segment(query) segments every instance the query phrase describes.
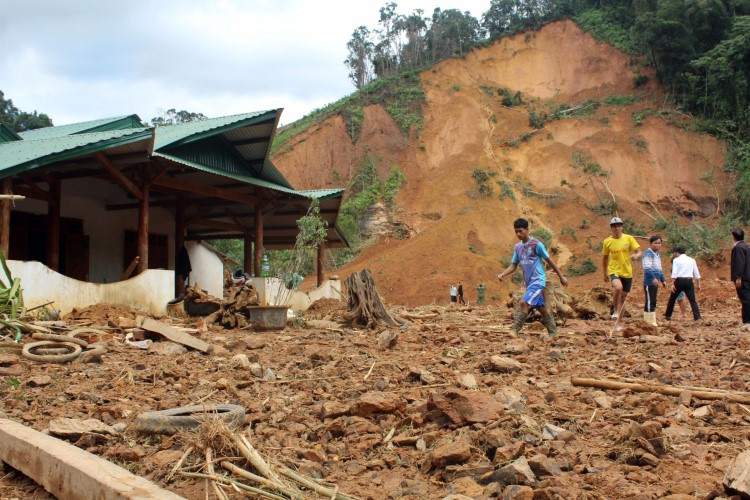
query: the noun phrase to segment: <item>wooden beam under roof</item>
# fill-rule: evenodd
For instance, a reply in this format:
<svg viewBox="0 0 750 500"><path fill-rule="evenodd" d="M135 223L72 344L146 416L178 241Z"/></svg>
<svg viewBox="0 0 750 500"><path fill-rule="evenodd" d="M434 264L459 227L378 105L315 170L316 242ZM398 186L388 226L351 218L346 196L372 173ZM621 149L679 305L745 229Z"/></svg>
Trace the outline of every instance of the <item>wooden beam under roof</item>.
<svg viewBox="0 0 750 500"><path fill-rule="evenodd" d="M260 137L256 138L253 138L234 141L228 141L233 146L240 146L258 144L268 142L270 141L269 137Z"/></svg>
<svg viewBox="0 0 750 500"><path fill-rule="evenodd" d="M166 175L155 180L152 184L156 187L161 187L189 193L232 201L237 203L249 205L258 203L259 197L252 195L243 194L203 184L193 183L182 181Z"/></svg>
<svg viewBox="0 0 750 500"><path fill-rule="evenodd" d="M140 188L123 173L111 164L107 157L102 152L98 152L93 155L105 168L115 181L122 186L125 190L129 192L136 198L141 201L143 201L144 195L142 188Z"/></svg>

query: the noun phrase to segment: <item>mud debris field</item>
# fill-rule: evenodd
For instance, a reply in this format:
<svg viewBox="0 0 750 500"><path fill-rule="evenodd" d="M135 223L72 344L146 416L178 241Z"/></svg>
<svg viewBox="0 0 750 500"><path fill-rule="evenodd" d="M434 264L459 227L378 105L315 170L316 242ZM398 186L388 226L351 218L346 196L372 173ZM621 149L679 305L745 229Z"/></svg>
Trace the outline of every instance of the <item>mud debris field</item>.
<svg viewBox="0 0 750 500"><path fill-rule="evenodd" d="M394 309L410 318L404 328L360 331L338 323L335 304L325 303L310 311L307 327L289 327L280 333L211 329L199 336L216 347L211 356L192 351L156 349L156 341L147 352L122 344L117 319L135 312L119 309L103 314L78 314L70 325L108 326L113 336L100 363L40 364L21 360L23 374L0 379L1 415L44 432L58 418L96 419L121 431L111 435L74 438L72 443L190 499L206 498L206 481L170 472L194 438L189 431L172 436L137 434L131 424L139 413L194 404L239 404L246 409L243 434L269 463L284 465L358 498L563 498L710 498L727 495L720 482L731 459L750 446L750 407L727 399L708 401L691 397L689 389L676 396L573 386L571 376L711 388L744 393L750 380L750 333L738 326L738 304L727 281L707 281L701 294L704 322L677 319L652 331L637 318L624 319L628 339L618 333L610 338L608 321L570 319L555 340L548 340L540 323L529 324L517 339L509 335L510 310L498 307ZM6 465L0 480L1 498L50 498L42 488ZM201 452L187 457L180 469L200 472ZM640 296L628 307L636 318ZM223 490L230 499L241 496L230 488Z"/></svg>

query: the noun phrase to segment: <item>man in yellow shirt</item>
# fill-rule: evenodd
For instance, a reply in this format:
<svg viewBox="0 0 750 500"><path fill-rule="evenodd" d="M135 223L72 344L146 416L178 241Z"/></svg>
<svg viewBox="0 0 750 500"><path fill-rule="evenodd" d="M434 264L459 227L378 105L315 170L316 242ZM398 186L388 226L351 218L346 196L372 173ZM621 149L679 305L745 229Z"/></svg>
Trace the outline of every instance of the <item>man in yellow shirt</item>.
<svg viewBox="0 0 750 500"><path fill-rule="evenodd" d="M611 281L613 289L613 308L612 319L618 320L621 313L627 296L631 289L633 277L632 261L638 260L642 254L640 247L632 235L624 234L623 221L618 217L613 217L610 222L612 235L604 240L602 249L603 261L603 275L605 283Z"/></svg>

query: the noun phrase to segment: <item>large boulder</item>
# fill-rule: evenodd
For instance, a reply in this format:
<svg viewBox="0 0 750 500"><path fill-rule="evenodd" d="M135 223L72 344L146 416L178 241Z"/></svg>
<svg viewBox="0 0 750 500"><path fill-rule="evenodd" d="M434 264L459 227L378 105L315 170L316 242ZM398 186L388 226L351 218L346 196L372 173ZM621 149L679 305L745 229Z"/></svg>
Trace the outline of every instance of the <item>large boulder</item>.
<svg viewBox="0 0 750 500"><path fill-rule="evenodd" d="M503 406L489 394L482 392L453 389L438 393L431 394L427 404L428 413L434 420L446 418L454 425L464 425L489 422L497 420L504 412Z"/></svg>

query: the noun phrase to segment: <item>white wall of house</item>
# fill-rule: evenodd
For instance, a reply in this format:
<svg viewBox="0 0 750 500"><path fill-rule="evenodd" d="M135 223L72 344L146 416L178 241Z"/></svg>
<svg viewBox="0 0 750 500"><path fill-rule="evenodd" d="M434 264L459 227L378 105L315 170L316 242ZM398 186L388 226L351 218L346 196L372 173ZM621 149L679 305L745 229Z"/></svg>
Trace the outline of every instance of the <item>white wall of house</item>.
<svg viewBox="0 0 750 500"><path fill-rule="evenodd" d="M79 281L55 272L40 262L8 260L7 263L13 278L20 278L24 301L27 308L32 308L50 302L54 302L50 307L61 311L62 315L71 312L73 308L81 308L100 303L121 304L151 314L166 314L166 303L174 297L174 272L166 270L149 270L128 280L115 283L101 284ZM9 281L4 271L0 267L0 276L7 285Z"/></svg>
<svg viewBox="0 0 750 500"><path fill-rule="evenodd" d="M112 283L119 279L127 265L123 263L125 230L137 231L138 223L138 209L107 211L104 206L109 203L126 203L136 201L126 197L122 188L104 180L94 179L71 179L62 182L61 216L82 219L84 234L89 236L89 281L93 283ZM163 234L168 236L168 268L174 270L174 217L170 211L157 207L151 207L149 216L149 232L153 234ZM17 202L12 209L37 214L47 214L47 203L37 200L25 199Z"/></svg>
<svg viewBox="0 0 750 500"><path fill-rule="evenodd" d="M337 300L344 300L341 290L341 281L337 279L330 279L326 280L318 287L306 292L298 290L287 290L282 280L277 278L254 278L250 280L258 292L261 306L272 305L288 305L293 311L298 312L304 311L310 307L313 302L322 298L331 298Z"/></svg>
<svg viewBox="0 0 750 500"><path fill-rule="evenodd" d="M223 264L221 260L217 255L204 245L196 241L186 241L185 245L191 262L192 271L189 278L190 285L199 284L201 288L211 295L221 299L223 298Z"/></svg>

